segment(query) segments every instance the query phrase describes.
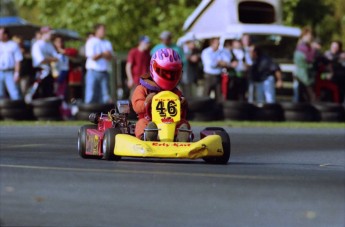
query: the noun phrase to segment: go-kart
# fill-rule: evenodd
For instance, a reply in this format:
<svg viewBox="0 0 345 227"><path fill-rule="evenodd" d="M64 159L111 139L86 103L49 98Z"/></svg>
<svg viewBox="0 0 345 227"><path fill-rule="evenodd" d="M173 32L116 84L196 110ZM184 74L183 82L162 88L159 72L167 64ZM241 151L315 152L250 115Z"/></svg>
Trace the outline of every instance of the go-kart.
<svg viewBox="0 0 345 227"><path fill-rule="evenodd" d="M143 139L138 139L134 134L135 124L126 120L130 111L130 102L122 100L117 102L115 109L106 114L94 114L91 121L96 124L82 126L79 131L78 138L78 147L79 155L83 158L102 158L108 160L119 160L123 157L158 158L171 159L196 159L201 158L208 163L221 164L227 164L230 157L231 144L229 135L223 128L213 127L206 128L200 132L200 141L193 142L193 134L191 130L177 128L178 123L181 121L181 105L180 98L175 94L169 91L162 91L153 97L151 105L151 115L152 120L157 126L157 141L145 141L145 135L149 129L145 129ZM179 130L183 130L189 132L189 142L176 142L176 135Z"/></svg>

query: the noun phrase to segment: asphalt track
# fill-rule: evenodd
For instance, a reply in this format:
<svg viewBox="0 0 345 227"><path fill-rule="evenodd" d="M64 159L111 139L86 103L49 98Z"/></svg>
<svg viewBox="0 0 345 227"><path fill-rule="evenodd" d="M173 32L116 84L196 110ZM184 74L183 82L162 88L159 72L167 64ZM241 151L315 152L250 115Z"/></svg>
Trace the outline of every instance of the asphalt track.
<svg viewBox="0 0 345 227"><path fill-rule="evenodd" d="M232 153L229 165L209 165L200 160L192 161L184 161L125 159L119 162L99 160L82 160L76 152L77 127L16 127L0 126L0 216L1 226L296 226L309 227L322 226L341 227L345 226L345 129L290 129L272 128L268 129L256 128L227 128L232 140Z"/></svg>

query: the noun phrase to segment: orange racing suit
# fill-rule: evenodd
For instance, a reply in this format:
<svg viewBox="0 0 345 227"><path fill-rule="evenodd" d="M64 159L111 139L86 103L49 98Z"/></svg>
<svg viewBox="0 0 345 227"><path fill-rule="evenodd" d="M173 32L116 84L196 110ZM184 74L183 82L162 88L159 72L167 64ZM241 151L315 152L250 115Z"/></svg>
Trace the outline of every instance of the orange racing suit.
<svg viewBox="0 0 345 227"><path fill-rule="evenodd" d="M140 85L137 86L134 91L131 100L134 111L138 114L138 122L136 123L135 134L136 137L141 139L144 132L144 130L150 121L151 120L148 113L147 114L147 108L145 103L146 101L146 97L151 93L157 93L162 91L154 81L152 81L149 75L144 75L140 80ZM188 121L184 118L186 117L187 103L184 99L182 93L179 89L175 88L172 92L179 96L181 99L181 120L177 127L178 128L182 123L186 123L190 129Z"/></svg>

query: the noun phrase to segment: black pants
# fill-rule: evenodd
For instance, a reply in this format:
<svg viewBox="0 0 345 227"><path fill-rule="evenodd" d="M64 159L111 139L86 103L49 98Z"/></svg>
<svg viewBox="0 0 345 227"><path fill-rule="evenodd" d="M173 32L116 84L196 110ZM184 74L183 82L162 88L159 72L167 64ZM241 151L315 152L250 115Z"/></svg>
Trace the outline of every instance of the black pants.
<svg viewBox="0 0 345 227"><path fill-rule="evenodd" d="M55 96L54 89L54 79L50 73L48 76L43 79L42 80L39 85L38 89L35 95L35 98L42 98L51 97Z"/></svg>
<svg viewBox="0 0 345 227"><path fill-rule="evenodd" d="M314 91L313 86L307 86L301 82L299 81L298 91L299 93L299 98L298 102L315 102L316 100L316 96Z"/></svg>
<svg viewBox="0 0 345 227"><path fill-rule="evenodd" d="M204 94L205 96L209 96L212 90L213 91L215 92L215 99L219 102L223 100L222 98L221 87L221 76L219 75L215 75L205 74L204 77L205 77L204 84Z"/></svg>
<svg viewBox="0 0 345 227"><path fill-rule="evenodd" d="M230 82L228 88L229 86L227 97L230 101L231 100L245 101L245 94L247 90L248 85L247 80L245 77L239 77L235 76L230 78Z"/></svg>

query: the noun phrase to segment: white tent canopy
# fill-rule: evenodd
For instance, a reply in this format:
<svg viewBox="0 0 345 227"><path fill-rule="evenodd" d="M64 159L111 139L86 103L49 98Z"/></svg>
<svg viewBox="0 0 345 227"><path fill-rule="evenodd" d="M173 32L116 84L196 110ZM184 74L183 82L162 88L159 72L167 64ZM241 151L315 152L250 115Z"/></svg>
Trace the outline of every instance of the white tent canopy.
<svg viewBox="0 0 345 227"><path fill-rule="evenodd" d="M248 0L203 0L190 16L188 17L183 26L183 29L187 34L178 40L179 45L192 37L195 39L204 39L216 37L238 38L244 34L265 34L280 35L296 37L300 35L300 29L292 27L285 26L281 24L282 19L281 6L281 1L277 0L255 0L257 1L250 0L253 2L267 3L273 7L275 17L273 23L267 24L260 23L256 24L241 23L239 19L239 12L238 8L240 3L248 2Z"/></svg>

